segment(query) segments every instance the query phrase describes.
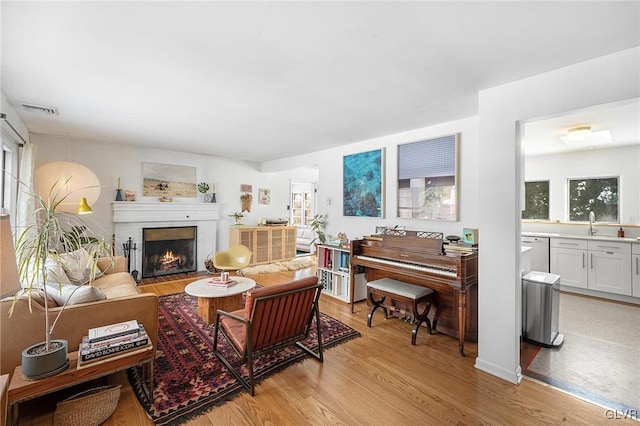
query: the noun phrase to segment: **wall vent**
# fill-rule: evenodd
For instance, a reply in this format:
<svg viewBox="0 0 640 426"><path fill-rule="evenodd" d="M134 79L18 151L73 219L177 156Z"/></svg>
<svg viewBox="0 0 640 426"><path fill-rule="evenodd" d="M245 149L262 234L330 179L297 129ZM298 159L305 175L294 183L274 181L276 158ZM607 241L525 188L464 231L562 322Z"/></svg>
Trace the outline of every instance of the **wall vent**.
<svg viewBox="0 0 640 426"><path fill-rule="evenodd" d="M48 106L39 105L31 103L25 102L18 102L19 107L25 111L30 112L38 113L42 113L50 115L59 115L57 108Z"/></svg>

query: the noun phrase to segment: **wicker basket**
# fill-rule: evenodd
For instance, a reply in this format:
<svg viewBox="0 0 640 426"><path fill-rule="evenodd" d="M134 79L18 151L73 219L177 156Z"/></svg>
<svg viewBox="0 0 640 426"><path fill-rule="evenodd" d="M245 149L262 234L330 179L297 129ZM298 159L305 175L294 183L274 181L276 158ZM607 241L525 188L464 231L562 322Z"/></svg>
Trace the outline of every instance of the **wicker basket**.
<svg viewBox="0 0 640 426"><path fill-rule="evenodd" d="M96 426L101 424L107 420L115 410L119 400L121 389L121 385L109 385L88 390L75 395L58 403L54 415L53 424L56 426Z"/></svg>

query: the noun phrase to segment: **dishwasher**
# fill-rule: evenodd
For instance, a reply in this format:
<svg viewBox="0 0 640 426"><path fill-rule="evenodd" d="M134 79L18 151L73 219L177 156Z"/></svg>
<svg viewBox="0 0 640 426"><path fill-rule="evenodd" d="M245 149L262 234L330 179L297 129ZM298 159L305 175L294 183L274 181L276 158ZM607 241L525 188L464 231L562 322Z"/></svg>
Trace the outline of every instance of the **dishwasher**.
<svg viewBox="0 0 640 426"><path fill-rule="evenodd" d="M550 273L550 241L549 237L521 236L521 247L532 247L531 256L531 271L536 271Z"/></svg>

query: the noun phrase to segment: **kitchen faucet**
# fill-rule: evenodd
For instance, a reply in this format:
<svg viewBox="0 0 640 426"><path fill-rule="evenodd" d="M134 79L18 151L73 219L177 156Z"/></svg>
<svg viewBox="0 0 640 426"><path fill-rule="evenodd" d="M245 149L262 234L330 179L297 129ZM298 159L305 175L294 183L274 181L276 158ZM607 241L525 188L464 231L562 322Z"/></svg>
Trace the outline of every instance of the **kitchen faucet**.
<svg viewBox="0 0 640 426"><path fill-rule="evenodd" d="M588 235L590 236L592 236L598 231L593 229L593 224L595 221L595 213L592 211L590 211L589 216L589 222Z"/></svg>

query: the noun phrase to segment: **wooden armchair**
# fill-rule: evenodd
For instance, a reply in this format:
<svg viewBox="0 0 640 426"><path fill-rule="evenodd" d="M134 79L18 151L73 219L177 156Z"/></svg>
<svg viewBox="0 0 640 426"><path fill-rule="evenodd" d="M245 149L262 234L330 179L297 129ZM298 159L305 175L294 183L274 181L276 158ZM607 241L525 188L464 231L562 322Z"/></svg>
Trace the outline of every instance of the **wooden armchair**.
<svg viewBox="0 0 640 426"><path fill-rule="evenodd" d="M294 343L319 361L323 363L323 351L318 304L322 287L317 281L317 277L309 277L278 285L258 288L246 292L245 308L231 313L218 310L214 340L214 353L254 397L255 394L253 364L255 358L262 354L290 345ZM243 363L247 364L249 374L248 381L244 379L238 370L217 350L218 330L225 336ZM318 348L316 353L300 342L308 337L314 317L316 322L318 341Z"/></svg>

